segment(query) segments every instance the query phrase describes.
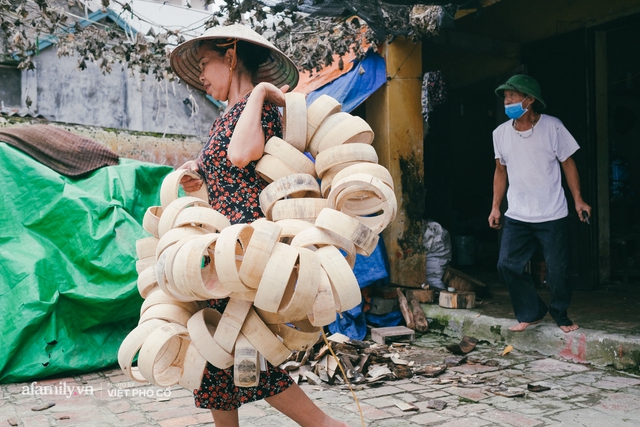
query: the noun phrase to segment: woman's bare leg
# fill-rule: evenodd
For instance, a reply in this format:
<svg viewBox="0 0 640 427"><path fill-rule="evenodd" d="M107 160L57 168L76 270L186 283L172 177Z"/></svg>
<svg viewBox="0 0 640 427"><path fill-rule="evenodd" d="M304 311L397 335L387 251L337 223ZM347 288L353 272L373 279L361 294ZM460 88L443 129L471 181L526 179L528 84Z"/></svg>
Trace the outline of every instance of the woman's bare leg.
<svg viewBox="0 0 640 427"><path fill-rule="evenodd" d="M211 410L214 421L215 427L239 427L239 422L238 409L229 411L219 410Z"/></svg>
<svg viewBox="0 0 640 427"><path fill-rule="evenodd" d="M284 391L274 396L265 399L269 404L284 414L303 427L349 427L346 423L335 420L321 410L305 393L297 384L293 384Z"/></svg>

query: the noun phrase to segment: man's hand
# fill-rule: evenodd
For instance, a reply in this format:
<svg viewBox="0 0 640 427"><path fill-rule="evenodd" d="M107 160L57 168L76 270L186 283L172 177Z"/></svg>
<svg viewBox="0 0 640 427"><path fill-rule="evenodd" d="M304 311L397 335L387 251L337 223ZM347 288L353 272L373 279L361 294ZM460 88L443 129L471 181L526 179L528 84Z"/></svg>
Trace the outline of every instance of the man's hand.
<svg viewBox="0 0 640 427"><path fill-rule="evenodd" d="M203 183L203 180L199 178L196 178L190 175L184 175L181 179L180 183L185 191L190 193L198 191L201 187ZM184 169L193 171L197 173L198 171L198 167L196 161L192 160L188 161L178 168L178 170L184 170Z"/></svg>
<svg viewBox="0 0 640 427"><path fill-rule="evenodd" d="M499 209L492 209L492 210L488 219L490 227L496 229L500 229L502 226L500 222L501 218L501 214Z"/></svg>
<svg viewBox="0 0 640 427"><path fill-rule="evenodd" d="M575 208L578 214L579 219L583 222L587 222L587 220L591 217L591 213L592 207L587 204L583 201L581 200L575 203ZM583 217L583 212L587 212L586 218L584 215Z"/></svg>

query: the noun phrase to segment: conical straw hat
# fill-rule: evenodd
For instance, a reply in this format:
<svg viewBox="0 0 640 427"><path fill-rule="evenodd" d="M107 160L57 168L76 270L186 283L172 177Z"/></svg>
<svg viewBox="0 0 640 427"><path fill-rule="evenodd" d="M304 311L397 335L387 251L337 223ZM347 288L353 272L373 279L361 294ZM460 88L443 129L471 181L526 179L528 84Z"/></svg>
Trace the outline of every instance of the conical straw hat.
<svg viewBox="0 0 640 427"><path fill-rule="evenodd" d="M291 90L297 85L299 78L298 70L293 62L270 42L247 26L240 24L212 27L200 36L178 45L172 52L170 58L171 68L184 82L204 92L204 87L199 78L200 73L197 55L197 50L201 40L226 39L234 39L241 40L267 48L271 53L268 60L259 66L256 76L257 82L269 82L279 87L289 84Z"/></svg>

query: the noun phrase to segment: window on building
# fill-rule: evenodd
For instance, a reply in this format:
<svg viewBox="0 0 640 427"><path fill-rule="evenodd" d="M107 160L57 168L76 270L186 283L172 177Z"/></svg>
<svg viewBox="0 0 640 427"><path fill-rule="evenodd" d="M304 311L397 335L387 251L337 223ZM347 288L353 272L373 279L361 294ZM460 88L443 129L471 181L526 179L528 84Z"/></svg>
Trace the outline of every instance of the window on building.
<svg viewBox="0 0 640 427"><path fill-rule="evenodd" d="M0 65L0 107L4 105L4 108L21 108L21 88L22 72L17 67L13 66Z"/></svg>

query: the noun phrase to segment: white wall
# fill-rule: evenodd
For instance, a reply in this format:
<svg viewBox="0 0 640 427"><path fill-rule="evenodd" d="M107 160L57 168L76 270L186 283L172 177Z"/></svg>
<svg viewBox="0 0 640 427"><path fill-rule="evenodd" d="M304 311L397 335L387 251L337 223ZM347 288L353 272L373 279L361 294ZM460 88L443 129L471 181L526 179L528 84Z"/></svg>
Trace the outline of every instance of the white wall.
<svg viewBox="0 0 640 427"><path fill-rule="evenodd" d="M23 103L28 95L32 102L31 111L52 121L156 133L192 135L205 138L213 121L219 114L217 108L200 92L189 88L183 83L163 81L157 82L153 76L146 76L146 80L142 81L138 74L132 77L130 69L123 69L120 64L114 65L111 74L103 74L96 65L87 61L87 68L81 71L77 67L77 57L58 58L55 47L49 47L33 59L37 70L23 73ZM197 107L197 112L193 112L191 106L183 104L186 98Z"/></svg>

